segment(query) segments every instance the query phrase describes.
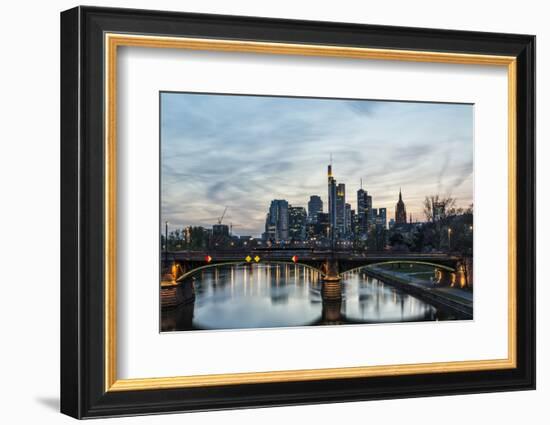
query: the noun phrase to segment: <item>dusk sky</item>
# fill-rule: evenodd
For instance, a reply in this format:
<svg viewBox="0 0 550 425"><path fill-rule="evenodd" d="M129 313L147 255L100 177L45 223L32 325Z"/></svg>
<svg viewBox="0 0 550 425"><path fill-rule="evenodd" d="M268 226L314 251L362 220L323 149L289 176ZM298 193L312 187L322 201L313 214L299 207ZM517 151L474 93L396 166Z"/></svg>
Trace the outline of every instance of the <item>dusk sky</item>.
<svg viewBox="0 0 550 425"><path fill-rule="evenodd" d="M211 227L227 206L224 224L233 224L233 234L259 237L264 230L265 218L272 199L286 199L291 205L307 207L310 195L320 195L327 213L327 167L331 153L333 160L333 174L338 183L346 183L346 201L356 210L356 193L363 178L363 187L373 198L373 208L387 207L388 220L393 217L400 187L407 211L420 221L424 220L422 202L428 194L450 195L457 198L457 206L468 207L473 201L473 105L249 96L161 93L161 221L169 221L171 230L189 225Z"/></svg>

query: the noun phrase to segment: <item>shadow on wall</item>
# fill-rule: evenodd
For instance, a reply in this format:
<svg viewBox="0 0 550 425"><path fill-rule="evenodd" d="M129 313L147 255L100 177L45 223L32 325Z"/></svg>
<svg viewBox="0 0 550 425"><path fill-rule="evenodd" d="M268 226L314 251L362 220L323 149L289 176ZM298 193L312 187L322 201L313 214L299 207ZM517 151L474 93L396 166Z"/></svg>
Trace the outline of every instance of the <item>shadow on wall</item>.
<svg viewBox="0 0 550 425"><path fill-rule="evenodd" d="M59 412L60 408L60 402L59 397L36 397L35 399L37 403L38 403L50 409L52 409L58 412Z"/></svg>

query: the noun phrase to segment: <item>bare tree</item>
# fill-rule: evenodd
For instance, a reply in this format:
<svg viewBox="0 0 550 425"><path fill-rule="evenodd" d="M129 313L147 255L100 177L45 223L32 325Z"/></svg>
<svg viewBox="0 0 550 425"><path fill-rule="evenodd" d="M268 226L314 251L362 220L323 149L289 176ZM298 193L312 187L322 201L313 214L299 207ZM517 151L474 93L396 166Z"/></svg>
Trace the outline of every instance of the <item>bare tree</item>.
<svg viewBox="0 0 550 425"><path fill-rule="evenodd" d="M436 195L426 196L423 205L424 214L427 221L434 221L434 215L435 207L439 207L443 206L443 218L449 215L456 213L455 205L456 203L456 199L451 197L440 197L439 194L434 194Z"/></svg>

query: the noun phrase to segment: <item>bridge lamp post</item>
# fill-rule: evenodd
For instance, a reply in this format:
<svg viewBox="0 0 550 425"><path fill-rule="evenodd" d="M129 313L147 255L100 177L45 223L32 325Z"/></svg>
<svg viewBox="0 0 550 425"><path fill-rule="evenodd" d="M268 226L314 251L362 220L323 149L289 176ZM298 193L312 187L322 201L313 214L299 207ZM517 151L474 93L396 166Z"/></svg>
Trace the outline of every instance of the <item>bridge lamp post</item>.
<svg viewBox="0 0 550 425"><path fill-rule="evenodd" d="M452 230L449 226L448 231L448 237L449 253L451 250L451 236Z"/></svg>

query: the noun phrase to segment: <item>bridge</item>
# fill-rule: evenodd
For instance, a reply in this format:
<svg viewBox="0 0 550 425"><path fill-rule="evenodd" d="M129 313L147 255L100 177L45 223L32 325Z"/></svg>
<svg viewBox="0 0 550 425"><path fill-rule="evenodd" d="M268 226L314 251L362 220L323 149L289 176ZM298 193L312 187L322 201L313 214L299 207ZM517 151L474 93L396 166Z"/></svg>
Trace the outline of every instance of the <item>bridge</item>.
<svg viewBox="0 0 550 425"><path fill-rule="evenodd" d="M397 263L402 264L421 264L435 267L452 272L457 272L463 259L456 255L433 253L428 254L414 253L380 252L327 251L281 249L254 249L252 250L212 251L176 251L163 253L164 260L177 265L181 272L176 280L180 282L198 271L221 265L262 264L297 264L319 272L322 280L326 282L332 282L339 281L344 273L372 265Z"/></svg>

